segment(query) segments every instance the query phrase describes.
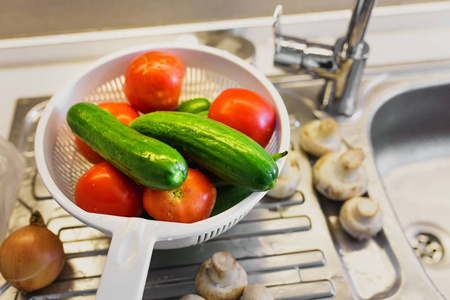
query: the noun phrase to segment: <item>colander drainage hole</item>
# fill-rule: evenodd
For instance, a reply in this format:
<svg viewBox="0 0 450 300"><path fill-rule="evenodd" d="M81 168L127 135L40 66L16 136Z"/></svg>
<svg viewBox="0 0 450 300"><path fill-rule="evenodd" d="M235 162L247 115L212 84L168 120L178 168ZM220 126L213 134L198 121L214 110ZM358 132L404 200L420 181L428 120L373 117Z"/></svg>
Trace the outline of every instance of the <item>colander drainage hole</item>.
<svg viewBox="0 0 450 300"><path fill-rule="evenodd" d="M429 265L433 265L439 263L443 257L444 253L444 249L438 238L432 234L428 233L422 233L417 234L411 238L411 245L419 259L424 263Z"/></svg>

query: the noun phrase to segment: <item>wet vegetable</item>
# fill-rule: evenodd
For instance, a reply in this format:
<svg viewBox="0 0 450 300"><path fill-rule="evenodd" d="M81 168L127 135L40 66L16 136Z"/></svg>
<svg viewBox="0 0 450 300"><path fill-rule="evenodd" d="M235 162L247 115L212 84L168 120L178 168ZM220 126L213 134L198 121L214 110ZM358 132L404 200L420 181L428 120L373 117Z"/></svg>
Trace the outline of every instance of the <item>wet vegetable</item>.
<svg viewBox="0 0 450 300"><path fill-rule="evenodd" d="M183 183L187 176L187 165L185 160L179 152L161 141L147 137L126 126L114 116L92 103L77 103L70 107L66 117L68 124L72 131L116 168L123 173L138 183L156 190L170 190L179 187Z"/></svg>
<svg viewBox="0 0 450 300"><path fill-rule="evenodd" d="M150 51L139 56L130 63L125 76L124 92L131 105L141 112L146 113L161 110L173 110L177 109L185 71L185 66L182 60L175 54L163 51Z"/></svg>
<svg viewBox="0 0 450 300"><path fill-rule="evenodd" d="M101 108L109 112L117 118L121 122L127 126L131 121L139 116L138 112L130 105L126 103L114 102L105 102L97 105ZM83 157L87 160L93 164L99 163L105 160L103 157L96 152L77 136L75 136L75 141L78 150Z"/></svg>
<svg viewBox="0 0 450 300"><path fill-rule="evenodd" d="M192 99L181 102L177 110L177 111L193 113L199 113L210 110L209 109L211 104L209 100L205 98L196 98Z"/></svg>
<svg viewBox="0 0 450 300"><path fill-rule="evenodd" d="M143 195L143 204L146 211L157 220L184 223L191 223L203 220L209 217L214 206L216 199L217 192L216 188L212 182L208 177L198 170L189 168L187 177L184 183L178 188L168 191L161 191L145 188Z"/></svg>
<svg viewBox="0 0 450 300"><path fill-rule="evenodd" d="M260 95L250 90L239 88L230 88L223 91L212 103L208 114L208 118L221 122L245 134L254 140L263 147L266 147L272 137L276 123L276 118L274 109L268 101Z"/></svg>
<svg viewBox="0 0 450 300"><path fill-rule="evenodd" d="M128 217L140 217L143 211L142 196L142 188L131 179L107 162L105 161L95 165L85 172L79 179L74 190L74 199L76 204L84 210L89 212Z"/></svg>
<svg viewBox="0 0 450 300"><path fill-rule="evenodd" d="M247 273L231 254L224 252L216 252L200 266L195 279L195 286L198 293L206 299L211 299L234 300L239 298L247 285Z"/></svg>
<svg viewBox="0 0 450 300"><path fill-rule="evenodd" d="M319 157L327 153L334 152L339 150L341 146L341 137L339 132L338 123L334 119L330 118L320 119L311 121L304 125L301 130L300 135L300 145L304 151L316 157Z"/></svg>
<svg viewBox="0 0 450 300"><path fill-rule="evenodd" d="M257 143L253 139L238 131L217 121L194 114L181 112L160 111L143 115L132 121L129 126L140 133L161 141L173 147L194 161L204 169L229 182L251 191L265 191L274 187L278 176L278 167L275 161L283 156L287 155L287 151L282 153L278 153L271 156Z"/></svg>
<svg viewBox="0 0 450 300"><path fill-rule="evenodd" d="M313 166L313 183L317 191L331 200L344 201L352 197L360 196L367 192L368 178L362 163L364 158L364 154L362 149L357 148L348 150L342 153L336 152L328 153L320 157Z"/></svg>
<svg viewBox="0 0 450 300"><path fill-rule="evenodd" d="M377 234L382 228L382 213L377 202L367 197L353 197L345 202L341 208L339 216L339 220L344 230L353 237L359 240L367 239Z"/></svg>

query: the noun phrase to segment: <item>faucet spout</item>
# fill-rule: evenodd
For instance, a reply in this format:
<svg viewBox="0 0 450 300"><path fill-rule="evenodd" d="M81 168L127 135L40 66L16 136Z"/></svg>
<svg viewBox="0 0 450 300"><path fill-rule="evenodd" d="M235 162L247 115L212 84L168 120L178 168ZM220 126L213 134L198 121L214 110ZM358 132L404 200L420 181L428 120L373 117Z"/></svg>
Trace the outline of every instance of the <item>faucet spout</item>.
<svg viewBox="0 0 450 300"><path fill-rule="evenodd" d="M286 36L282 35L280 21L282 13L282 6L277 6L274 13L274 25L275 50L274 61L275 65L293 71L303 71L324 78L326 82L323 88L321 97L318 107L331 113L342 115L351 116L356 108L356 96L369 52L368 44L364 42L364 37L371 12L377 0L356 0L346 36L338 39L334 46L312 43L300 38Z"/></svg>
<svg viewBox="0 0 450 300"><path fill-rule="evenodd" d="M345 41L346 53L347 57L357 57L361 55L362 48L364 43L364 37L370 17L372 11L376 3L376 0L358 0L354 2L354 6L352 16L349 24Z"/></svg>

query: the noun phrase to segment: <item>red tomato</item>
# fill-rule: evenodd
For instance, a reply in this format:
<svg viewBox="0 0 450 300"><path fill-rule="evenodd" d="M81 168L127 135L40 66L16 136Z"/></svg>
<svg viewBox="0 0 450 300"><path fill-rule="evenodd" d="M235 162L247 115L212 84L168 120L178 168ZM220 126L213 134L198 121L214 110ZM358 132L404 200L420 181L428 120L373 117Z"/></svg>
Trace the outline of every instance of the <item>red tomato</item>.
<svg viewBox="0 0 450 300"><path fill-rule="evenodd" d="M208 118L221 122L245 134L256 141L263 147L268 144L275 128L275 111L268 101L258 94L249 90L237 88L231 88L223 91L212 103L209 110Z"/></svg>
<svg viewBox="0 0 450 300"><path fill-rule="evenodd" d="M105 160L104 158L95 151L77 136L75 136L75 143L80 154L88 161L93 164L96 164L101 162Z"/></svg>
<svg viewBox="0 0 450 300"><path fill-rule="evenodd" d="M217 192L215 186L209 178L198 170L189 168L187 178L181 187L168 191L159 191L144 187L143 200L145 210L153 217L158 220L185 223L193 223L208 218L214 206Z"/></svg>
<svg viewBox="0 0 450 300"><path fill-rule="evenodd" d="M133 107L144 113L161 110L176 110L179 104L179 99L185 70L185 66L182 60L174 54L162 51L151 51L134 59L129 66L125 76L124 93Z"/></svg>
<svg viewBox="0 0 450 300"><path fill-rule="evenodd" d="M141 216L143 210L142 197L142 188L131 179L122 173L106 161L95 165L80 177L75 187L74 194L75 203L81 208L86 211L96 213L129 217L137 217Z"/></svg>
<svg viewBox="0 0 450 300"><path fill-rule="evenodd" d="M118 120L127 125L133 120L139 116L138 112L128 103L110 102L106 102L104 103L100 103L98 106L114 115ZM94 164L104 161L104 158L101 156L79 138L80 137L75 136L75 142L79 151L85 159Z"/></svg>
<svg viewBox="0 0 450 300"><path fill-rule="evenodd" d="M138 112L131 105L127 103L115 102L106 102L98 104L99 107L109 112L113 115L121 122L126 125L129 125L129 123L139 116Z"/></svg>

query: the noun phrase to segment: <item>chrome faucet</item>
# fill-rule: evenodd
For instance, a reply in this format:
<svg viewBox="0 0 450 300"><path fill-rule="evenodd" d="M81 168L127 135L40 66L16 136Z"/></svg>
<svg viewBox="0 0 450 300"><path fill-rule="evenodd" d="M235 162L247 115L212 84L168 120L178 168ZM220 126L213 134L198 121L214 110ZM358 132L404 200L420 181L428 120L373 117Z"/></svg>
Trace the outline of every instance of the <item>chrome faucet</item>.
<svg viewBox="0 0 450 300"><path fill-rule="evenodd" d="M322 91L319 108L335 114L351 116L356 108L356 96L369 52L369 47L364 41L364 36L371 13L377 0L355 0L353 11L346 36L338 39L334 46L312 43L299 38L284 36L281 33L280 19L282 14L282 5L277 6L273 16L275 20L273 26L275 38L275 51L274 62L276 66L287 68L293 71L303 70L311 74L325 79L325 84Z"/></svg>

